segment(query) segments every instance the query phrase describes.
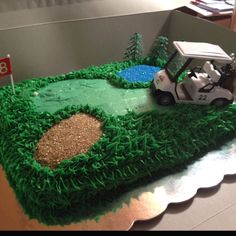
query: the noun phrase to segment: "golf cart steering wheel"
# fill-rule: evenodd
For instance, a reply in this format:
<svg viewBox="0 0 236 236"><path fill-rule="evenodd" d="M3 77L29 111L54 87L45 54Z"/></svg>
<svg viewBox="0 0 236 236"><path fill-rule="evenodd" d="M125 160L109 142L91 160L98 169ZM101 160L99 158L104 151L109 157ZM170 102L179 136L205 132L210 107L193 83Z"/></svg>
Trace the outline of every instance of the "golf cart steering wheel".
<svg viewBox="0 0 236 236"><path fill-rule="evenodd" d="M190 72L189 76L192 77L193 76L197 78L196 71L198 74L201 70L202 69L201 66L197 66L195 67L191 69L190 68Z"/></svg>
<svg viewBox="0 0 236 236"><path fill-rule="evenodd" d="M197 78L197 76L194 70L195 69L190 69L190 73L188 75L190 79L192 76Z"/></svg>

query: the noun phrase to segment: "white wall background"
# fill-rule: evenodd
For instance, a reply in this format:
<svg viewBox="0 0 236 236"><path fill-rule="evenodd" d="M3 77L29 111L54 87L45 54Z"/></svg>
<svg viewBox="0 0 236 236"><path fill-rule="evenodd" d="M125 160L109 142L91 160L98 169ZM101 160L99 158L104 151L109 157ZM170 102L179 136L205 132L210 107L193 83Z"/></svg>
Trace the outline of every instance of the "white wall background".
<svg viewBox="0 0 236 236"><path fill-rule="evenodd" d="M15 27L23 25L34 24L43 22L58 21L72 19L97 18L98 17L114 16L134 14L139 13L152 12L164 10L169 10L186 4L189 0L115 0L0 0L0 28L9 27Z"/></svg>

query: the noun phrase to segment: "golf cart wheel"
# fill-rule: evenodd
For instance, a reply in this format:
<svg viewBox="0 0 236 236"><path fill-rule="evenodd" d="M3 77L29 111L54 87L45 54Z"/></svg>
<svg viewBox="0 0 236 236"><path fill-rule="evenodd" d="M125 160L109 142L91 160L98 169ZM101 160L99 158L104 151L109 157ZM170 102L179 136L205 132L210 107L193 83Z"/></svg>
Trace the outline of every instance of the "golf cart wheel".
<svg viewBox="0 0 236 236"><path fill-rule="evenodd" d="M224 98L218 98L214 100L213 100L211 104L217 106L217 107L221 107L229 104L232 103L232 102Z"/></svg>
<svg viewBox="0 0 236 236"><path fill-rule="evenodd" d="M157 97L157 103L160 105L171 105L175 103L174 99L172 95L173 94L171 94L167 92L160 92Z"/></svg>
<svg viewBox="0 0 236 236"><path fill-rule="evenodd" d="M157 93L157 91L154 84L154 81L152 81L150 88L153 95L156 95Z"/></svg>

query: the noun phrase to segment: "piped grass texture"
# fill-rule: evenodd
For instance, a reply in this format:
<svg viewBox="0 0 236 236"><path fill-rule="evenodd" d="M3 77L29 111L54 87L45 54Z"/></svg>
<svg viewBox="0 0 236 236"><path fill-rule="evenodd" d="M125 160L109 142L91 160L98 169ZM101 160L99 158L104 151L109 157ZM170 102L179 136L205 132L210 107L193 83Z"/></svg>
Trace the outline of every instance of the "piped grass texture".
<svg viewBox="0 0 236 236"><path fill-rule="evenodd" d="M72 79L70 74L26 81L16 85L16 95L12 96L10 86L0 89L0 101L1 105L0 116L0 161L6 173L8 180L24 210L31 218L35 218L48 225L61 224L61 225L98 216L105 212L103 206L111 202L126 190L138 184L146 183L146 179L151 176L167 175L173 171L182 169L208 151L219 146L228 138L235 136L236 130L236 105L231 105L221 108L210 106L184 105L177 105L169 112L161 112L157 110L138 114L131 111L123 116L114 116L106 114L103 110L86 106L68 106L53 114L36 112L30 97L33 92L47 84L65 79ZM76 156L72 159L61 162L55 170L40 165L34 158L36 145L45 132L55 124L80 112L89 113L102 121L103 136L96 142L87 153ZM84 70L79 73L73 71L73 78L94 79L97 77L85 77L92 75ZM93 68L98 76L100 72Z"/></svg>
<svg viewBox="0 0 236 236"><path fill-rule="evenodd" d="M119 72L127 68L140 64L140 61L126 60L128 61L121 62L117 62L103 65L99 66L92 66L86 69L84 69L77 71L72 72L66 75L66 79L104 79L108 80L111 84L117 87L129 89L142 88L147 88L150 86L150 82L130 82L118 75Z"/></svg>

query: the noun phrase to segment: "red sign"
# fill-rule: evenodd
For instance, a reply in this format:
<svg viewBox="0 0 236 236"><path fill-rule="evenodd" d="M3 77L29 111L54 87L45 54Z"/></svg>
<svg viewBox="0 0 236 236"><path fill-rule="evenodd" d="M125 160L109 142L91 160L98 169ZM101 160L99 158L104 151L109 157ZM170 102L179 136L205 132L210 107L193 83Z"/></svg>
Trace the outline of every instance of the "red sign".
<svg viewBox="0 0 236 236"><path fill-rule="evenodd" d="M12 73L12 69L10 59L11 58L7 57L5 58L1 58L0 61L0 78L5 76L13 74Z"/></svg>

